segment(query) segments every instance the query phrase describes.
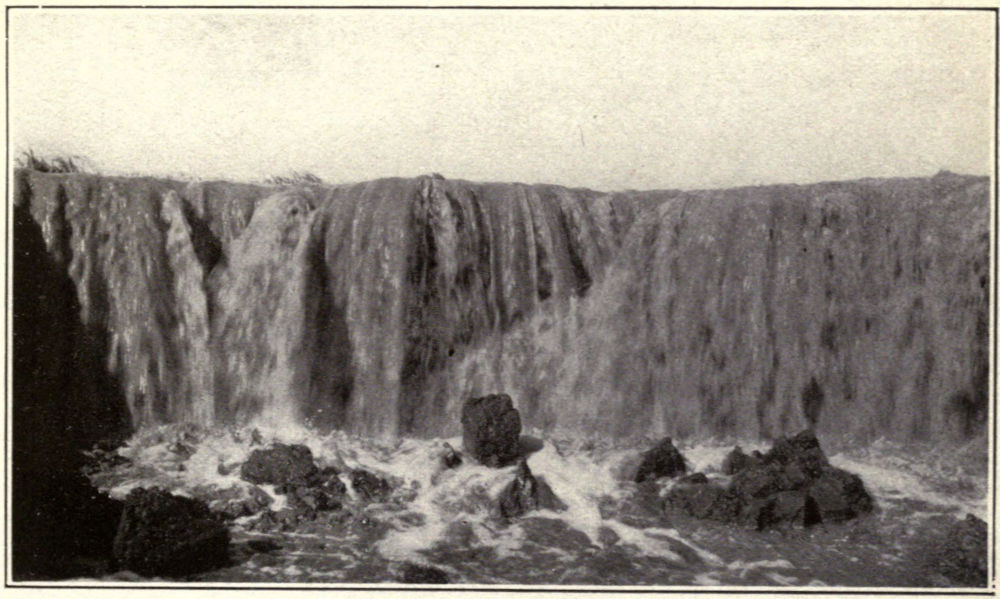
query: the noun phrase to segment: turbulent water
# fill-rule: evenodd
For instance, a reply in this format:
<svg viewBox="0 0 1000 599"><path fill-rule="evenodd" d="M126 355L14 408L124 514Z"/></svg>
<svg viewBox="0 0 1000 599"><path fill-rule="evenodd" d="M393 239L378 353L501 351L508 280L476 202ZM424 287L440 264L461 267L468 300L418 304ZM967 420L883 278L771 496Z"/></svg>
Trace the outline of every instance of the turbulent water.
<svg viewBox="0 0 1000 599"><path fill-rule="evenodd" d="M543 510L504 525L491 517L490 504L513 475L513 467L498 470L467 462L452 471L440 466L440 453L445 441L457 446L461 439L407 439L387 444L339 433L323 434L307 431L271 431L261 428L263 442L273 439L309 445L320 466L367 469L391 480L396 489L386 501L367 505L350 490L346 517L321 518L288 532L262 533L252 531L252 516L235 521L234 530L236 565L196 577L199 581L288 582L295 583L392 582L404 562L442 568L456 584L660 585L925 586L948 584L922 562L928 538L947 524L946 516L988 515L983 438L954 453L918 452L884 441L870 447L831 453L831 463L862 474L878 505L876 512L850 523L761 532L661 513L658 500L672 484L664 478L653 492L621 479L648 439L625 444L546 439L527 461L534 474L548 482L568 509L562 512ZM239 478L238 469L220 476L218 466L242 462L254 446L250 429L204 430L161 426L136 435L119 453L133 461L95 476L96 483L121 498L134 486L159 486L213 502L245 495L250 485ZM692 468L722 480L719 467L731 444L680 444ZM275 549L262 553L247 549L250 541L272 540ZM193 455L170 450L178 438L195 448ZM265 486L274 499L270 509L279 509L285 498Z"/></svg>
<svg viewBox="0 0 1000 599"><path fill-rule="evenodd" d="M247 483L217 470L248 455L250 426L275 438L309 444L322 464L362 466L394 478L397 490L390 501L367 507L371 517L313 524L277 536L281 550L244 556L239 566L205 575L203 580L384 581L400 562L433 563L462 583L932 586L940 581L917 567L921 545L946 523L942 515L985 514L989 351L989 180L943 173L930 179L892 179L695 192L600 192L543 185L469 183L432 176L337 186L265 186L15 172L16 248L21 248L15 273L15 351L32 370L15 376L15 464L27 482L44 466L34 434L45 425L93 442L78 430L120 407L135 434L121 452L133 461L97 478L119 496L131 486L156 484L205 498L247 491ZM744 447L813 427L838 465L861 474L880 505L877 513L846 525L766 533L660 517L659 498L619 479L626 464L661 435L671 434L695 467L717 476L722 454L740 439ZM445 439L458 448L462 401L497 391L511 394L527 430L543 441L528 463L570 508L564 513L539 512L498 528L486 507L512 473L468 464L454 471L438 471L436 455ZM187 427L198 451L183 463L168 447L178 427ZM61 402L43 382L59 379L69 401ZM236 522L238 548L256 535ZM27 281L40 297L17 296Z"/></svg>

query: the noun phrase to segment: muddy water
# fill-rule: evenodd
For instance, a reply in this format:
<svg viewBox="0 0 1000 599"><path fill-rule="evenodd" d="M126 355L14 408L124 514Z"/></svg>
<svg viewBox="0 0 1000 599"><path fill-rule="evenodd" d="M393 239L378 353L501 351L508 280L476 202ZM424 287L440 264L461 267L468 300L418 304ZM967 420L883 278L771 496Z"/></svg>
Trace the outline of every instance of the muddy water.
<svg viewBox="0 0 1000 599"><path fill-rule="evenodd" d="M345 508L283 532L263 533L253 530L253 516L233 521L233 566L198 576L188 582L318 583L327 584L395 582L404 563L430 565L445 571L453 584L912 587L948 584L921 563L928 544L956 517L988 516L986 470L980 447L970 444L963 452L937 453L878 442L864 450L829 451L832 464L861 474L877 503L876 512L852 522L760 532L660 512L659 505L671 482L660 480L655 487L640 487L622 479L648 440L625 445L541 438L527 461L534 474L548 482L567 508L564 512L538 511L506 525L491 517L491 502L513 475L514 468L492 469L466 461L456 469L445 470L438 459L444 442L460 448L461 438L377 442L340 433L321 435L305 430L261 430L262 441L278 440L309 445L320 466L367 469L391 481L395 491L383 502L365 503L349 488ZM93 481L120 498L135 486L163 486L177 493L210 499L247 492L249 484L239 479L237 467L225 476L219 472L241 462L255 446L250 429L204 430L171 426L143 430L118 452L132 461L96 474ZM731 444L678 442L691 467L723 480L718 468ZM273 498L272 509L281 509L285 498L264 487ZM178 451L177 440L195 451ZM744 449L763 446L743 442Z"/></svg>

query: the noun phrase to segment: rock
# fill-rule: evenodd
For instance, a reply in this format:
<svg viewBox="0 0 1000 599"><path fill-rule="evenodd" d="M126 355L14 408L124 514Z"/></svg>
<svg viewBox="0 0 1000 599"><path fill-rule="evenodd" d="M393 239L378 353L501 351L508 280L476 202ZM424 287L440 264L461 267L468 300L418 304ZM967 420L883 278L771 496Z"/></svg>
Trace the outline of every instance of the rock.
<svg viewBox="0 0 1000 599"><path fill-rule="evenodd" d="M737 446L725 457L721 469L724 474L730 475L734 475L748 468L760 465L762 457L757 451L752 455L748 455L743 452L741 447Z"/></svg>
<svg viewBox="0 0 1000 599"><path fill-rule="evenodd" d="M220 514L228 519L233 519L253 515L266 509L274 501L265 491L255 486L251 486L245 490L238 487L233 487L226 489L213 491L210 495L209 507L213 511Z"/></svg>
<svg viewBox="0 0 1000 599"><path fill-rule="evenodd" d="M303 445L288 445L280 443L276 443L265 449L254 450L242 466L240 475L242 479L255 484L292 484L306 486L319 472L309 448Z"/></svg>
<svg viewBox="0 0 1000 599"><path fill-rule="evenodd" d="M712 520L722 522L735 522L740 514L741 502L735 493L715 483L706 483L702 484L679 484L670 489L664 501L664 507L680 510L696 518Z"/></svg>
<svg viewBox="0 0 1000 599"><path fill-rule="evenodd" d="M854 518L873 509L873 502L859 476L839 468L827 467L822 472L820 477L814 481L809 489L809 494L816 503L823 521L842 521Z"/></svg>
<svg viewBox="0 0 1000 599"><path fill-rule="evenodd" d="M339 486L332 484L322 486L306 487L302 486L293 488L287 493L289 504L292 508L310 511L328 511L340 509L343 505L342 500L347 488L338 480Z"/></svg>
<svg viewBox="0 0 1000 599"><path fill-rule="evenodd" d="M610 547L616 544L620 541L620 535L611 528L603 525L598 531L598 542L604 547Z"/></svg>
<svg viewBox="0 0 1000 599"><path fill-rule="evenodd" d="M372 473L361 469L356 469L351 472L350 478L352 489L363 499L367 501L383 501L391 494L392 490L391 486L387 481Z"/></svg>
<svg viewBox="0 0 1000 599"><path fill-rule="evenodd" d="M777 464L768 464L744 470L734 476L730 484L730 489L740 498L743 503L749 503L755 499L761 499L786 490L795 490L796 486L789 478L783 468Z"/></svg>
<svg viewBox="0 0 1000 599"><path fill-rule="evenodd" d="M788 524L806 527L822 522L821 516L815 501L808 495L800 491L783 491L762 499L758 499L745 506L742 511L741 518L745 524L759 530L763 530L784 524Z"/></svg>
<svg viewBox="0 0 1000 599"><path fill-rule="evenodd" d="M505 394L496 394L467 400L463 406L461 419L463 430L463 449L479 462L492 467L500 467L515 461L519 455L519 441L521 429L520 415L514 407L511 397Z"/></svg>
<svg viewBox="0 0 1000 599"><path fill-rule="evenodd" d="M538 479L531 473L526 461L522 459L518 465L515 477L501 492L497 499L497 506L500 517L504 519L516 518L530 511L541 509L548 509L556 511L566 510L566 506L557 498L549 485L543 480Z"/></svg>
<svg viewBox="0 0 1000 599"><path fill-rule="evenodd" d="M641 483L647 480L654 480L665 477L674 477L686 473L686 467L684 459L680 452L675 448L670 437L666 437L655 446L642 455L642 460L634 479L635 483Z"/></svg>
<svg viewBox="0 0 1000 599"><path fill-rule="evenodd" d="M195 448L181 440L176 440L168 446L168 451L178 456L183 460L187 460L189 458L196 452Z"/></svg>
<svg viewBox="0 0 1000 599"><path fill-rule="evenodd" d="M445 584L449 583L449 578L446 572L440 569L430 566L420 565L407 562L402 567L397 577L400 582L410 584Z"/></svg>
<svg viewBox="0 0 1000 599"><path fill-rule="evenodd" d="M228 562L229 533L225 526L216 519L203 501L173 495L159 488L147 489L138 488L131 491L127 497L113 546L115 559L119 567L133 571L143 576L157 576L180 577L225 566Z"/></svg>
<svg viewBox="0 0 1000 599"><path fill-rule="evenodd" d="M441 463L445 469L452 469L457 467L462 464L462 460L461 456L449 443L445 442L443 450L440 457Z"/></svg>
<svg viewBox="0 0 1000 599"><path fill-rule="evenodd" d="M829 465L827 458L821 448L818 440L812 430L806 430L790 438L781 437L775 441L771 449L764 457L765 463L776 463L787 467L793 465L801 469L804 474L811 478L818 477L823 469Z"/></svg>
<svg viewBox="0 0 1000 599"><path fill-rule="evenodd" d="M959 521L950 527L943 542L931 550L930 562L933 570L945 576L953 582L961 586L980 587L987 586L987 560L988 556L987 545L987 526L984 521L971 514L967 514L965 520Z"/></svg>
<svg viewBox="0 0 1000 599"><path fill-rule="evenodd" d="M722 471L733 476L727 488L711 483L705 484L693 475L681 479L666 495L664 507L680 510L698 518L741 523L760 530L786 524L806 527L825 521L835 522L849 519L873 510L873 502L858 475L830 466L814 433L809 429L790 438L779 438L765 456L756 452L749 457L737 446L724 460Z"/></svg>

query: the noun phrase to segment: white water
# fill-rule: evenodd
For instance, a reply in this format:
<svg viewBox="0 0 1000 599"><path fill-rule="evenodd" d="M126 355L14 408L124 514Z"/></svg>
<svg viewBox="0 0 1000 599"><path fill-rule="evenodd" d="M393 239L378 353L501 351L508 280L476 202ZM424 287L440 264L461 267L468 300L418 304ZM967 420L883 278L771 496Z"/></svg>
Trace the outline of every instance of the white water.
<svg viewBox="0 0 1000 599"><path fill-rule="evenodd" d="M725 544L696 530L655 522L640 526L601 506L625 505L635 495L635 485L624 480L642 446L588 444L547 439L526 461L535 476L546 481L567 508L563 511L537 510L505 526L491 515L491 503L514 475L514 467L495 469L472 463L468 457L457 469L445 469L439 460L445 442L460 449L461 438L378 442L341 433L316 434L304 429L259 429L265 443L275 440L308 445L319 466L334 466L343 471L362 467L391 481L395 489L389 503L358 507L387 527L370 548L354 533L326 543L326 549L304 548L286 554L285 580L344 580L346 564L355 566L374 559L435 565L459 580L510 581L496 565L536 556L553 575L546 582L573 582L576 576L593 575L575 564L582 558L620 551L633 563L651 563L667 572L664 584L676 584L669 572L694 570L680 584L834 584L837 580L824 580L822 572L808 577L792 555L759 556L748 550L734 559ZM250 429L201 431L173 426L144 431L119 451L134 463L103 474L96 480L119 498L136 486L162 486L184 495L207 496L222 489L249 490L235 466L224 476L217 471L220 464L233 466L242 462L253 448ZM940 488L941 480L955 480L955 472L904 457L892 446L876 444L872 450L832 455L831 463L860 474L884 514L871 518L903 518L896 525L908 527L930 515L948 513L962 518L966 512L985 516L986 481L973 473L962 474L965 493L949 493ZM716 479L723 456L732 446L714 442L689 445L677 443L693 471L702 471ZM285 534L286 538L322 540L327 533L312 530ZM479 574L458 553L472 551L485 561ZM169 449L179 440L196 449L187 459ZM284 498L265 485L275 511L284 507ZM905 506L904 516L893 511L903 498L922 502ZM238 580L257 571L251 561L241 574L230 574ZM670 483L662 480L658 490L662 497ZM764 446L741 443L746 452ZM361 505L349 487L349 503Z"/></svg>

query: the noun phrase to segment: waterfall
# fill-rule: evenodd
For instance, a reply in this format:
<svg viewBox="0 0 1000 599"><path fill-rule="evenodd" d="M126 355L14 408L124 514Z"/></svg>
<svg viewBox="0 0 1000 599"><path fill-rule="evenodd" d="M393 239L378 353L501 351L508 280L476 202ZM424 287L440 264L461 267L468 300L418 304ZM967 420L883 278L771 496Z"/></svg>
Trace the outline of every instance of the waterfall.
<svg viewBox="0 0 1000 599"><path fill-rule="evenodd" d="M895 179L689 192L599 192L548 185L475 183L432 176L333 186L284 187L17 172L15 196L43 235L48 253L73 279L80 307L79 321L108 331L107 369L119 377L134 424L180 421L228 423L253 421L343 429L372 436L439 436L457 433L461 403L468 396L497 392L511 393L528 428L617 437L640 435L771 437L813 425L825 433L860 439L966 438L983 430L987 408L988 348L989 180L945 174L929 179Z"/></svg>

